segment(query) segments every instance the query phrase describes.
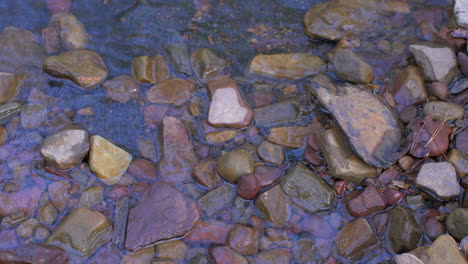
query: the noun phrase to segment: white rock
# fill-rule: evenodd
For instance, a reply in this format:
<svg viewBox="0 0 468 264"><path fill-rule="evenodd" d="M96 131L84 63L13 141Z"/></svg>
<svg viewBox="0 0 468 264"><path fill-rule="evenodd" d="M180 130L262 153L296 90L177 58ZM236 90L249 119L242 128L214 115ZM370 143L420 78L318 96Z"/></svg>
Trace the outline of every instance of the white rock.
<svg viewBox="0 0 468 264"><path fill-rule="evenodd" d="M460 187L458 183L455 169L451 163L447 162L436 162L432 163L427 163L422 166L420 170L416 179L416 184L420 187L427 189L432 192L440 198L446 200L456 197L460 194Z"/></svg>
<svg viewBox="0 0 468 264"><path fill-rule="evenodd" d="M453 78L457 75L458 71L457 62L455 54L452 49L442 46L435 45L431 43L425 43L419 44L410 45L410 50L415 58L418 65L422 70L426 80L433 81L437 81L442 82L447 84L451 82Z"/></svg>
<svg viewBox="0 0 468 264"><path fill-rule="evenodd" d="M456 20L456 24L457 22L458 26L468 29L468 0L455 0L454 7L454 13Z"/></svg>
<svg viewBox="0 0 468 264"><path fill-rule="evenodd" d="M39 152L43 155L49 165L62 170L70 169L79 164L85 155L88 153L89 147L88 133L84 130L78 129L71 129L58 132L48 137L44 140Z"/></svg>
<svg viewBox="0 0 468 264"><path fill-rule="evenodd" d="M394 259L396 263L397 264L424 264L420 259L413 255L409 253L403 253L405 254L396 255Z"/></svg>

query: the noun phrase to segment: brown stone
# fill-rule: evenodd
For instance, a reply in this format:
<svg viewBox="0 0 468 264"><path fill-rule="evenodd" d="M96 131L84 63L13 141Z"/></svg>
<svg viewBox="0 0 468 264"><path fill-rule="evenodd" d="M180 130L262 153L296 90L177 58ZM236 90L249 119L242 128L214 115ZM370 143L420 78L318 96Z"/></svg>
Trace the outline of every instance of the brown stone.
<svg viewBox="0 0 468 264"><path fill-rule="evenodd" d="M410 156L404 156L398 160L398 164L402 169L406 171L410 170L414 162L414 159Z"/></svg>
<svg viewBox="0 0 468 264"><path fill-rule="evenodd" d="M169 79L170 75L169 69L165 60L160 54L154 57L144 56L137 57L132 60L132 73L133 77L137 82L154 84Z"/></svg>
<svg viewBox="0 0 468 264"><path fill-rule="evenodd" d="M214 260L216 264L246 264L248 263L246 259L240 254L236 252L229 247L228 246L224 246L222 247L218 247L210 248L209 252L211 256Z"/></svg>
<svg viewBox="0 0 468 264"><path fill-rule="evenodd" d="M249 125L253 118L253 112L244 100L236 83L232 79L227 76L223 75L208 82L208 86L211 96L211 102L208 115L208 122L215 127L222 127L243 128Z"/></svg>
<svg viewBox="0 0 468 264"><path fill-rule="evenodd" d="M433 82L429 85L428 90L430 94L435 96L439 99L442 100L446 100L449 92L449 88L447 84L440 82Z"/></svg>
<svg viewBox="0 0 468 264"><path fill-rule="evenodd" d="M243 175L252 174L254 170L254 162L252 154L248 151L244 149L238 149L233 151L224 153L218 158L217 165L217 170L220 176L231 183L236 183L239 178Z"/></svg>
<svg viewBox="0 0 468 264"><path fill-rule="evenodd" d="M445 225L443 224L435 218L433 217L429 217L424 223L424 230L426 235L432 240L434 240L441 235L445 234L446 232Z"/></svg>
<svg viewBox="0 0 468 264"><path fill-rule="evenodd" d="M231 207L234 199L236 197L235 188L231 185L226 183L221 185L214 189L208 192L199 198L198 202L206 216L206 217L210 218L214 216L218 212L228 207Z"/></svg>
<svg viewBox="0 0 468 264"><path fill-rule="evenodd" d="M252 60L249 65L249 71L264 76L287 79L292 79L294 80L299 79L316 74L324 70L325 62L320 57L306 53L291 53L289 54L257 55Z"/></svg>
<svg viewBox="0 0 468 264"><path fill-rule="evenodd" d="M336 50L333 59L333 65L337 76L346 81L354 83L363 84L371 83L374 79L374 72L371 66L355 53L350 49L345 49L341 48Z"/></svg>
<svg viewBox="0 0 468 264"><path fill-rule="evenodd" d="M50 54L58 52L60 49L60 40L56 28L48 26L48 27L41 29L40 33L42 42L41 40L42 47L43 47L46 54Z"/></svg>
<svg viewBox="0 0 468 264"><path fill-rule="evenodd" d="M137 178L149 181L154 181L157 177L157 172L156 174L157 167L154 163L148 160L139 158L134 160L133 160L128 169L128 172L133 176Z"/></svg>
<svg viewBox="0 0 468 264"><path fill-rule="evenodd" d="M316 167L323 165L324 162L316 152L311 149L312 148L307 147L304 152L304 161Z"/></svg>
<svg viewBox="0 0 468 264"><path fill-rule="evenodd" d="M147 92L147 98L151 103L168 104L172 104L176 106L179 106L187 102L193 94L195 90L195 86L193 83L180 79L171 79L160 82L156 85L150 88Z"/></svg>
<svg viewBox="0 0 468 264"><path fill-rule="evenodd" d="M399 204L403 199L404 198L404 194L400 191L395 189L388 189L388 190L384 192L384 198L387 204L392 206L395 205Z"/></svg>
<svg viewBox="0 0 468 264"><path fill-rule="evenodd" d="M347 259L359 259L371 250L377 246L378 239L368 221L364 218L360 218L353 221L344 226L339 232L336 239L338 252L340 255Z"/></svg>
<svg viewBox="0 0 468 264"><path fill-rule="evenodd" d="M448 157L448 161L453 165L456 170L457 174L458 179L465 177L464 176L468 175L468 159L467 155L457 149L453 149L449 152Z"/></svg>
<svg viewBox="0 0 468 264"><path fill-rule="evenodd" d="M395 100L397 104L408 105L416 105L421 103L425 101L428 95L425 86L424 80L422 75L417 67L413 66L408 66L402 70L398 71L392 81L392 92Z"/></svg>
<svg viewBox="0 0 468 264"><path fill-rule="evenodd" d="M0 126L0 145L4 144L6 142L8 135L6 128L5 128L2 126Z"/></svg>
<svg viewBox="0 0 468 264"><path fill-rule="evenodd" d="M244 199L249 200L250 200L257 196L257 195L260 191L260 187L259 182L255 174L248 174L240 177L237 183L238 191L239 196Z"/></svg>
<svg viewBox="0 0 468 264"><path fill-rule="evenodd" d="M57 13L52 16L48 26L55 27L60 38L61 43L62 47L68 50L85 49L87 45L89 37L82 22L79 21L73 14L65 13Z"/></svg>
<svg viewBox="0 0 468 264"><path fill-rule="evenodd" d="M114 78L110 80L105 81L102 86L106 91L108 97L115 101L122 103L126 103L132 99L136 98L139 92L139 87L132 77L128 75L122 75Z"/></svg>
<svg viewBox="0 0 468 264"><path fill-rule="evenodd" d="M0 104L4 103L14 98L20 89L22 81L22 77L19 75L11 73L1 72L0 73Z"/></svg>
<svg viewBox="0 0 468 264"><path fill-rule="evenodd" d="M88 134L85 130L77 129L67 129L56 133L48 137L44 140L40 149L40 153L46 160L47 164L51 165L57 169L62 170L70 169L81 163L82 160L87 153L90 147L89 143Z"/></svg>
<svg viewBox="0 0 468 264"><path fill-rule="evenodd" d="M202 48L192 52L190 59L194 71L200 80L206 80L219 74L223 71L227 64L225 60L219 57L215 54L208 48Z"/></svg>
<svg viewBox="0 0 468 264"><path fill-rule="evenodd" d="M31 216L35 213L38 206L38 202L40 198L42 191L36 186L30 188L26 188L20 191L16 192L4 193L0 192L0 216L6 216L11 214L17 211L24 211L27 216Z"/></svg>
<svg viewBox="0 0 468 264"><path fill-rule="evenodd" d="M95 87L104 81L108 74L108 70L99 54L93 51L87 50L72 50L55 56L51 56L46 59L43 66L44 71L53 76L59 78L69 79L83 88L88 89Z"/></svg>
<svg viewBox="0 0 468 264"><path fill-rule="evenodd" d="M277 226L285 226L288 222L291 216L291 205L289 200L282 190L280 185L278 185L263 193L256 199L255 204L256 208L264 215L266 219L272 223Z"/></svg>
<svg viewBox="0 0 468 264"><path fill-rule="evenodd" d="M39 210L39 219L42 224L52 225L55 221L58 213L56 208L50 202L46 202Z"/></svg>
<svg viewBox="0 0 468 264"><path fill-rule="evenodd" d="M69 183L65 181L55 181L48 186L48 191L50 200L54 206L58 209L59 212L63 211L66 207L69 199L71 195L70 195L69 191L71 187L70 183Z"/></svg>
<svg viewBox="0 0 468 264"><path fill-rule="evenodd" d="M220 131L208 133L206 135L206 141L209 143L214 144L218 144L223 143L227 141L232 140L237 134L238 133L234 130L222 130L224 131Z"/></svg>
<svg viewBox="0 0 468 264"><path fill-rule="evenodd" d="M160 243L155 246L155 250L158 257L160 258L176 260L183 260L186 254L188 249L184 242L180 240L175 240L173 241L169 241Z"/></svg>
<svg viewBox="0 0 468 264"><path fill-rule="evenodd" d="M273 164L280 165L284 162L285 158L285 155L282 147L278 145L271 143L267 141L263 141L260 145L257 150L257 152L261 159L265 161Z"/></svg>
<svg viewBox="0 0 468 264"><path fill-rule="evenodd" d="M266 166L260 165L259 166L255 166L254 173L259 182L261 188L267 187L277 182L284 173L284 169L277 167Z"/></svg>
<svg viewBox="0 0 468 264"><path fill-rule="evenodd" d="M378 191L374 186L368 186L363 192L356 197L351 199L346 202L346 208L348 212L353 216L358 217L367 216L380 211L384 210L386 206L386 202Z"/></svg>
<svg viewBox="0 0 468 264"><path fill-rule="evenodd" d="M169 184L162 182L158 182L153 184L142 194L141 198L136 206L130 210L127 228L127 236L125 242L125 248L129 250L133 250L153 244L155 242L181 236L192 230L200 217L199 209L195 202L181 193Z"/></svg>
<svg viewBox="0 0 468 264"><path fill-rule="evenodd" d="M191 232L187 233L184 239L190 242L201 243L218 244L222 244L220 245L226 244L229 233L233 225L220 221L215 220L215 221L206 222L204 221L199 221L195 226Z"/></svg>
<svg viewBox="0 0 468 264"><path fill-rule="evenodd" d="M284 146L288 148L299 148L304 147L307 136L311 133L317 132L321 129L321 125L317 122L315 122L305 127L299 126L291 126L277 127L271 128L270 132L268 136L268 140L274 143Z"/></svg>
<svg viewBox="0 0 468 264"><path fill-rule="evenodd" d="M259 249L259 236L254 228L247 226L238 224L234 226L231 230L229 234L227 243L231 248L240 253L244 255L254 255L258 253Z"/></svg>
<svg viewBox="0 0 468 264"><path fill-rule="evenodd" d="M435 121L439 121L457 119L462 119L464 115L464 110L463 106L453 103L449 102L437 101L433 101L425 104L423 110L424 115L430 115Z"/></svg>
<svg viewBox="0 0 468 264"><path fill-rule="evenodd" d="M87 188L83 193L82 193L78 203L78 207L86 207L91 208L99 206L103 201L104 194L104 190L103 186L99 185L98 185Z"/></svg>
<svg viewBox="0 0 468 264"><path fill-rule="evenodd" d="M216 173L216 160L209 160L196 164L192 171L192 174L198 183L210 189L214 188L219 182L220 179Z"/></svg>
<svg viewBox="0 0 468 264"><path fill-rule="evenodd" d="M5 263L22 263L27 264L44 263L65 264L70 263L68 254L61 249L53 246L49 246L36 244L27 244L21 246L17 248L13 251L8 251L0 250L0 262Z"/></svg>
<svg viewBox="0 0 468 264"><path fill-rule="evenodd" d="M290 263L291 258L289 249L285 248L279 248L277 249L270 250L266 251L263 251L259 254L256 256L255 261L256 264L277 264Z"/></svg>

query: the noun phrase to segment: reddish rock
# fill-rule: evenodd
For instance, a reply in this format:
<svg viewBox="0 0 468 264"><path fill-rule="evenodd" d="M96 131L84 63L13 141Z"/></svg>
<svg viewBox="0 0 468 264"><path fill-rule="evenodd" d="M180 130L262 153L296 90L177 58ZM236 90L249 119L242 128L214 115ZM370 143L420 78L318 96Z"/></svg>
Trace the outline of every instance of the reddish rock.
<svg viewBox="0 0 468 264"><path fill-rule="evenodd" d="M218 247L210 248L209 252L211 256L214 260L216 264L246 264L248 263L246 259L241 255L237 253L229 247L227 246L223 246L225 247Z"/></svg>
<svg viewBox="0 0 468 264"><path fill-rule="evenodd" d="M451 129L447 123L440 121L433 121L432 117L429 115L420 120L416 120L410 123L408 127L411 131L407 138L409 140L411 148L409 153L413 156L419 158L430 157L434 157L438 156L447 151L449 144L449 136L451 132ZM435 136L432 138L433 134Z"/></svg>
<svg viewBox="0 0 468 264"><path fill-rule="evenodd" d="M336 231L336 229L331 226L329 222L324 217L312 215L307 215L301 220L300 224L302 227L302 231L309 233L311 236L315 237L330 238Z"/></svg>
<svg viewBox="0 0 468 264"><path fill-rule="evenodd" d="M278 167L265 166L259 165L261 166L256 166L254 169L254 173L259 183L261 189L262 188L269 186L278 181L280 177L284 174L284 170L283 169Z"/></svg>
<svg viewBox="0 0 468 264"><path fill-rule="evenodd" d="M321 127L320 123L315 122L305 127L299 126L291 126L277 127L271 128L270 132L268 136L268 140L277 144L284 146L288 148L302 148L305 144L306 139L308 135L314 132L318 132Z"/></svg>
<svg viewBox="0 0 468 264"><path fill-rule="evenodd" d="M47 0L46 4L49 11L53 14L64 13L68 13L69 11L70 13L72 0Z"/></svg>
<svg viewBox="0 0 468 264"><path fill-rule="evenodd" d="M114 78L110 80L105 81L102 85L106 92L108 97L115 101L122 103L126 103L132 99L137 97L139 91L139 87L132 77L128 75L122 75Z"/></svg>
<svg viewBox="0 0 468 264"><path fill-rule="evenodd" d="M42 191L38 187L34 186L34 187L26 189L17 192L5 193L0 193L0 216L5 216L10 214L16 211L23 211L29 216L33 216L38 206L38 202L40 198Z"/></svg>
<svg viewBox="0 0 468 264"><path fill-rule="evenodd" d="M147 183L143 182L137 182L133 184L131 188L131 192L132 196L134 196L144 192L150 186Z"/></svg>
<svg viewBox="0 0 468 264"><path fill-rule="evenodd" d="M398 177L399 173L398 169L395 167L391 168L390 168L382 172L380 176L379 175L378 180L382 185L386 185L388 184L397 177Z"/></svg>
<svg viewBox="0 0 468 264"><path fill-rule="evenodd" d="M349 214L353 216L358 217L367 216L380 211L384 210L386 206L386 202L378 191L375 186L367 186L364 191L355 197L350 197L345 203L346 208Z"/></svg>
<svg viewBox="0 0 468 264"><path fill-rule="evenodd" d="M217 174L216 171L216 164L217 164L216 160L209 160L196 164L192 171L192 174L198 183L210 189L214 188L219 183L220 179Z"/></svg>
<svg viewBox="0 0 468 264"><path fill-rule="evenodd" d="M259 237L255 229L251 227L243 225L235 225L232 229L229 234L227 243L231 248L240 253L244 255L254 255L258 253L259 249Z"/></svg>
<svg viewBox="0 0 468 264"><path fill-rule="evenodd" d="M128 170L131 175L139 179L150 181L154 181L157 177L157 173L156 172L157 168L155 164L148 160L139 158L134 160L131 163Z"/></svg>
<svg viewBox="0 0 468 264"><path fill-rule="evenodd" d="M316 137L314 133L312 133L308 135L307 140L307 145L313 150L319 152L317 151L321 151L320 150Z"/></svg>
<svg viewBox="0 0 468 264"><path fill-rule="evenodd" d="M171 117L165 117L163 120L163 157L159 163L159 170L163 180L176 184L192 182L192 168L199 162L194 152L193 147L189 138L187 130L182 122L178 119Z"/></svg>
<svg viewBox="0 0 468 264"><path fill-rule="evenodd" d="M0 263L16 263L29 264L44 263L65 264L69 263L69 258L67 254L61 249L57 247L33 244L27 244L29 245L24 245L17 248L13 251L0 251Z"/></svg>
<svg viewBox="0 0 468 264"><path fill-rule="evenodd" d="M212 222L199 221L195 226L192 231L187 234L184 239L190 242L200 243L219 244L226 244L229 233L233 225L220 221L210 221Z"/></svg>
<svg viewBox="0 0 468 264"><path fill-rule="evenodd" d="M238 189L238 193L241 198L248 200L250 200L257 196L260 191L260 187L259 182L255 174L247 174L249 175L244 175L240 177L237 183Z"/></svg>
<svg viewBox="0 0 468 264"><path fill-rule="evenodd" d="M400 191L395 189L388 189L388 190L384 192L384 198L388 205L392 205L391 206L399 204L403 199L404 198L404 194Z"/></svg>
<svg viewBox="0 0 468 264"><path fill-rule="evenodd" d="M260 235L264 234L265 230L265 223L263 219L260 217L255 215L251 217L251 221L252 225L259 235Z"/></svg>
<svg viewBox="0 0 468 264"><path fill-rule="evenodd" d="M257 255L255 259L255 263L258 264L277 264L290 263L291 255L289 250L285 248L279 248L277 249L270 250L268 251L264 251Z"/></svg>
<svg viewBox="0 0 468 264"><path fill-rule="evenodd" d="M431 217L430 216L424 223L424 229L427 236L432 240L434 240L441 235L445 234L446 232L445 225L443 224L435 218Z"/></svg>
<svg viewBox="0 0 468 264"><path fill-rule="evenodd" d="M343 257L347 259L359 259L377 246L378 239L368 221L364 218L359 218L345 225L339 232L336 238L337 248L339 254Z"/></svg>
<svg viewBox="0 0 468 264"><path fill-rule="evenodd" d="M0 145L4 144L6 142L7 136L8 135L7 132L6 128L5 128L2 126L0 126Z"/></svg>
<svg viewBox="0 0 468 264"><path fill-rule="evenodd" d="M346 187L347 183L344 181L337 181L335 184L335 191L337 195L341 196L345 193L346 189Z"/></svg>
<svg viewBox="0 0 468 264"><path fill-rule="evenodd" d="M166 114L168 107L169 106L165 105L150 104L144 108L143 112L145 124L146 127L152 129L156 128L160 125L162 120Z"/></svg>
<svg viewBox="0 0 468 264"><path fill-rule="evenodd" d="M195 85L190 82L184 80L178 79L171 79L159 83L148 90L146 95L148 100L153 103L168 104L172 104L176 106L179 106L187 102L193 94L195 90Z"/></svg>
<svg viewBox="0 0 468 264"><path fill-rule="evenodd" d="M115 185L111 187L111 188L108 192L107 190L106 197L107 197L116 201L125 196L128 196L130 192L128 187L127 186Z"/></svg>
<svg viewBox="0 0 468 264"><path fill-rule="evenodd" d="M317 153L310 148L307 147L305 150L304 155L304 160L310 164L317 167L322 165L323 164L323 160L321 159Z"/></svg>
<svg viewBox="0 0 468 264"><path fill-rule="evenodd" d="M428 90L430 94L435 96L441 100L446 100L449 92L449 89L447 84L440 82L433 82L429 85Z"/></svg>
<svg viewBox="0 0 468 264"><path fill-rule="evenodd" d="M134 208L130 209L127 228L127 234L125 242L125 248L129 250L133 250L144 247L159 241L184 235L192 229L200 218L200 212L196 203L192 200L181 193L169 184L162 182L157 182L150 186L143 194L137 205Z"/></svg>
<svg viewBox="0 0 468 264"><path fill-rule="evenodd" d="M255 204L256 208L265 216L265 219L271 222L276 226L283 226L287 224L291 216L291 203L287 196L283 192L280 185L278 185L263 193L256 199Z"/></svg>

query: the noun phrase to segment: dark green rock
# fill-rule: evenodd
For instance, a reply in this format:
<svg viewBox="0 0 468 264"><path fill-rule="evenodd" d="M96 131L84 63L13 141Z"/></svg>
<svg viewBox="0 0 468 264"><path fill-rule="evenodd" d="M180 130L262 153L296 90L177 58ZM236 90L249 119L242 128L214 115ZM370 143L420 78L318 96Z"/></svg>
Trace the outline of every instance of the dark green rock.
<svg viewBox="0 0 468 264"><path fill-rule="evenodd" d="M421 229L416 221L412 210L403 206L399 205L389 211L390 219L390 225L388 229L388 237L391 249L396 253L408 252L414 249L418 246L418 242L422 234Z"/></svg>
<svg viewBox="0 0 468 264"><path fill-rule="evenodd" d="M456 209L450 213L446 220L446 226L447 230L453 237L459 241L465 237L466 236L468 236L468 209L466 208L458 208Z"/></svg>
<svg viewBox="0 0 468 264"><path fill-rule="evenodd" d="M309 169L302 163L298 163L283 179L281 182L281 186L285 194L295 203L310 213L316 212L316 211L330 207L334 197L334 192L321 177Z"/></svg>

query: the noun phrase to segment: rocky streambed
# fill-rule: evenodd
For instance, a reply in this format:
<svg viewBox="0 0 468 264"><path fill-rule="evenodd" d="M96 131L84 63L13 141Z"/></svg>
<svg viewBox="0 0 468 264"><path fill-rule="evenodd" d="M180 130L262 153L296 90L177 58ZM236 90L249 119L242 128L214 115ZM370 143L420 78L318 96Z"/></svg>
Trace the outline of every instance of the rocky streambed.
<svg viewBox="0 0 468 264"><path fill-rule="evenodd" d="M379 263L467 263L468 247L468 138L466 106L468 95L468 4L465 0L443 1L354 0L306 1L199 1L29 0L1 3L0 24L0 263L188 263L192 264ZM20 14L28 14L35 19L23 20Z"/></svg>

